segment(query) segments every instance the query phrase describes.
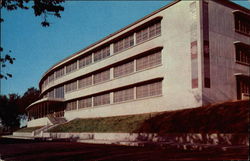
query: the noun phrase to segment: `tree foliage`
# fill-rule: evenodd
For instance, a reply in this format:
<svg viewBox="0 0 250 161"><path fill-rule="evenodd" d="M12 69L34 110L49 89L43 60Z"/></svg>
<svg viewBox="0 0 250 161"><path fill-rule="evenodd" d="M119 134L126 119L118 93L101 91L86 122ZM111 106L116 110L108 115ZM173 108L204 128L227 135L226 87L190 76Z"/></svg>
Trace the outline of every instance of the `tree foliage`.
<svg viewBox="0 0 250 161"><path fill-rule="evenodd" d="M64 7L61 4L65 1L63 0L0 0L0 9L6 9L9 11L20 9L26 10L32 8L35 16L41 16L43 19L41 23L42 27L49 27L50 23L47 19L49 15L53 15L59 18L61 17L61 12L64 11ZM1 70L0 75L0 79L6 78L4 79L11 78L13 74L2 72L1 68L5 68L7 63L13 64L15 58L11 57L10 55L11 51L10 50L8 54L3 54L3 58L2 55L3 49L0 45L0 54L1 52L0 59L0 70ZM0 23L4 21L0 12Z"/></svg>
<svg viewBox="0 0 250 161"><path fill-rule="evenodd" d="M3 68L5 68L7 64L7 63L12 64L14 63L15 58L11 57L10 54L4 54L6 55L2 58L1 56L0 58L0 62L1 66L0 69ZM0 79L5 78L6 80L9 76L10 79L12 76L12 74L4 72L5 71L1 70L0 77ZM0 46L0 52L4 51L3 50L2 46L1 48ZM11 53L11 50L9 50L9 53Z"/></svg>
<svg viewBox="0 0 250 161"><path fill-rule="evenodd" d="M18 9L22 9L26 10L30 8L29 4L32 3L31 8L33 9L35 17L36 16L41 16L43 17L43 21L41 23L42 26L46 27L50 25L50 24L47 20L47 16L52 15L53 15L59 18L61 17L61 13L60 12L64 11L64 7L61 4L65 1L63 0L1 0L1 9L4 8L8 10L9 11L17 10ZM1 22L5 21L3 20L5 19L1 18Z"/></svg>
<svg viewBox="0 0 250 161"><path fill-rule="evenodd" d="M24 93L22 97L16 94L9 94L8 96L4 95L0 95L0 121L2 125L3 126L8 129L14 130L18 128L19 128L20 122L21 119L25 118L26 114L25 108L33 102L34 102L39 99L40 91L37 89L33 87L31 88L30 88Z"/></svg>
<svg viewBox="0 0 250 161"><path fill-rule="evenodd" d="M15 129L19 127L20 123L19 123L18 102L20 98L21 97L16 94L10 94L7 96L0 96L0 117L2 126L3 126L9 129Z"/></svg>
<svg viewBox="0 0 250 161"><path fill-rule="evenodd" d="M19 102L19 114L26 114L26 113L25 109L32 103L38 100L39 99L40 91L37 89L33 87L29 88L23 95L20 99Z"/></svg>

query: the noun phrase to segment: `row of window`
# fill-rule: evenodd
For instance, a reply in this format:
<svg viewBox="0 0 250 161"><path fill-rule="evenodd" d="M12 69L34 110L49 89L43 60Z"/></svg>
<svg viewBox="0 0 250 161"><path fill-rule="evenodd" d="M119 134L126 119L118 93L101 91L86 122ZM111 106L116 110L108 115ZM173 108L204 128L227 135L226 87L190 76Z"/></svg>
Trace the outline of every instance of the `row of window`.
<svg viewBox="0 0 250 161"><path fill-rule="evenodd" d="M236 13L235 14L235 30L242 33L246 34L250 36L250 16L248 15L246 15L238 12Z"/></svg>
<svg viewBox="0 0 250 161"><path fill-rule="evenodd" d="M75 61L75 62L70 64L66 66L66 74L70 73L76 70L77 68L77 61Z"/></svg>
<svg viewBox="0 0 250 161"><path fill-rule="evenodd" d="M50 90L46 95L45 93L44 98L48 98L46 97L51 98L64 98L64 94L65 94L64 90L64 86L61 86L56 88L52 90Z"/></svg>
<svg viewBox="0 0 250 161"><path fill-rule="evenodd" d="M114 67L114 76L115 78L121 76L134 72L134 61L129 61L131 62L125 63L124 64Z"/></svg>
<svg viewBox="0 0 250 161"><path fill-rule="evenodd" d="M106 47L94 53L94 60L95 62L103 59L109 56L110 56L110 47L108 47L110 46Z"/></svg>
<svg viewBox="0 0 250 161"><path fill-rule="evenodd" d="M157 81L159 82L155 82L138 86L132 87L125 89L113 92L113 99L114 103L117 103L131 100L148 97L154 96L158 96L162 94L162 81ZM105 93L107 94L104 94L92 97L85 98L73 101L67 103L66 108L67 111L74 110L76 110L77 108L77 101L78 103L78 108L83 108L108 104L112 103L111 102L110 97L110 93ZM134 91L136 91L136 99L135 96ZM93 103L92 101L93 98Z"/></svg>
<svg viewBox="0 0 250 161"><path fill-rule="evenodd" d="M161 52L159 51L160 52L155 52L150 54L125 63L114 67L114 74L113 72L114 78L115 78L129 74L134 72L135 71L134 62L136 65L136 71L138 71L156 66L160 64L161 64ZM95 84L101 83L105 81L110 80L110 69L108 69L101 72L91 75L82 78L69 83L65 85L65 91L66 93L74 91L78 89L84 88L92 85ZM48 97L46 94L45 97L56 98L64 98L62 97L58 97L54 95L53 90L49 92ZM64 93L59 96L64 96Z"/></svg>
<svg viewBox="0 0 250 161"><path fill-rule="evenodd" d="M79 68L82 68L92 63L92 55L90 54L85 56L79 60Z"/></svg>
<svg viewBox="0 0 250 161"><path fill-rule="evenodd" d="M79 63L77 64L77 59L72 63L65 66L55 71L55 72L48 76L48 77L42 84L42 89L44 89L48 84L49 83L54 81L54 80L74 71L78 69L77 65L80 65L79 66L79 69L84 67L94 62L96 62L106 58L106 57L110 56L110 45L107 46L97 51L92 54L88 54L85 56L79 59ZM160 22L152 24L151 25L137 32L136 33L136 43L140 43L149 39L153 37L157 36L161 34L161 26ZM132 34L114 43L114 53L116 53L126 49L135 45L134 34L133 32Z"/></svg>
<svg viewBox="0 0 250 161"><path fill-rule="evenodd" d="M145 28L141 30L136 33L136 42L137 44L145 41L151 38L161 34L161 26L160 22L157 23L152 25Z"/></svg>
<svg viewBox="0 0 250 161"><path fill-rule="evenodd" d="M238 44L237 43L235 47L236 51L236 61L242 63L250 65L250 46L246 45Z"/></svg>
<svg viewBox="0 0 250 161"><path fill-rule="evenodd" d="M110 69L106 70L96 74L94 74L93 83L95 84L100 83L105 81L110 80Z"/></svg>
<svg viewBox="0 0 250 161"><path fill-rule="evenodd" d="M130 47L134 46L134 36L133 34L129 36L127 36L127 37L120 40L114 43L114 53L116 53L126 49Z"/></svg>

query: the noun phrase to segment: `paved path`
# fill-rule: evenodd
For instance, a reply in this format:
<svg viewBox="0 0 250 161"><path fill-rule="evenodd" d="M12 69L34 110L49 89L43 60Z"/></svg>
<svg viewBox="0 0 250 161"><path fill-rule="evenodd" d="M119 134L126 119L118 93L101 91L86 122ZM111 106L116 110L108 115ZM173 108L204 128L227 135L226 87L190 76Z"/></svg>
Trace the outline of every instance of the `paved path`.
<svg viewBox="0 0 250 161"><path fill-rule="evenodd" d="M33 161L41 161L45 160L54 161L75 161L94 160L92 161L111 160L115 161L122 160L150 160L154 161L167 160L248 160L248 149L235 149L227 152L215 151L198 152L178 151L171 149L164 149L149 147L133 147L123 146L109 145L87 144L71 142L47 142L28 140L22 140L8 139L0 138L0 160L9 161L7 160L22 161L26 160Z"/></svg>

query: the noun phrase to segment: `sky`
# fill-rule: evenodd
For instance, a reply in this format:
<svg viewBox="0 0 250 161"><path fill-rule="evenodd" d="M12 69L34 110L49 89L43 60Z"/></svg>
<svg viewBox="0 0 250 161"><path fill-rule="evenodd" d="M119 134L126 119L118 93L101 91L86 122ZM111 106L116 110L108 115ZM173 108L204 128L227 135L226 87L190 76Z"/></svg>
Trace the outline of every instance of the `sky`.
<svg viewBox="0 0 250 161"><path fill-rule="evenodd" d="M6 94L15 93L21 95L30 87L34 87L38 88L39 81L44 73L53 65L59 61L80 50L110 34L132 23L171 2L170 0L168 1L67 1L62 4L66 10L61 13L62 18L57 18L50 16L48 20L52 23L50 27L45 28L40 25L42 18L40 17L35 17L32 9L28 10L23 10L11 11L1 10L4 21L1 25L1 45L4 49L4 53L10 50L12 51L11 56L17 58L13 65L9 65L3 70L6 72L11 73L14 77L7 80L1 79L1 89L0 94ZM239 0L234 2L250 9L250 0Z"/></svg>

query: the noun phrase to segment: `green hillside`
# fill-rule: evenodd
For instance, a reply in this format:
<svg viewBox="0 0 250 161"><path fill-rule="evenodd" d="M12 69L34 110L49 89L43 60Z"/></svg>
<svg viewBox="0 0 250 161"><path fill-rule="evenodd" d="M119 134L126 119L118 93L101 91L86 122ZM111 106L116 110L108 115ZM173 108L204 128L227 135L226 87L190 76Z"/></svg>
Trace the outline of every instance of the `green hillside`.
<svg viewBox="0 0 250 161"><path fill-rule="evenodd" d="M214 132L223 133L248 133L249 115L250 101L245 100L245 101L226 102L224 103L209 106L175 111L168 112L147 114L112 117L101 118L91 119L76 119L69 122L65 124L60 125L50 130L50 132L122 132L131 133L135 132L158 133L162 135L169 133L216 133Z"/></svg>

